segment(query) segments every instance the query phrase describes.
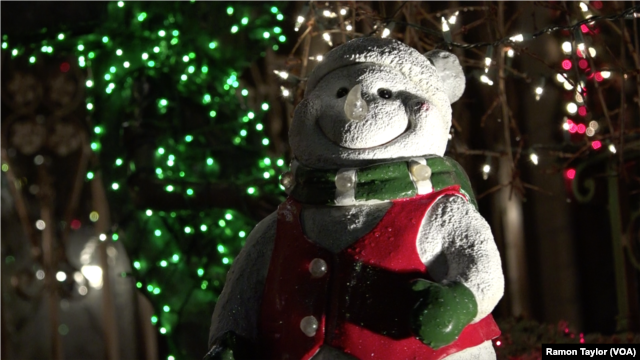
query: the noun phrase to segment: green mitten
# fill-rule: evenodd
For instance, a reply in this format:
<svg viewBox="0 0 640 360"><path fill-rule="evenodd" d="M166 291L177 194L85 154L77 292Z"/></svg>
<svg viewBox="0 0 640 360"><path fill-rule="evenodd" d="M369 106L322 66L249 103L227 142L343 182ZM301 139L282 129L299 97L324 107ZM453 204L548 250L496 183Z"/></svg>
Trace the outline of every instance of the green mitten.
<svg viewBox="0 0 640 360"><path fill-rule="evenodd" d="M412 287L414 291L418 292L421 296L412 313L412 328L416 336L424 343L433 349L437 349L449 344L456 340L462 331L477 315L477 303L473 294L463 283L453 282L444 285L419 278L413 282Z"/></svg>

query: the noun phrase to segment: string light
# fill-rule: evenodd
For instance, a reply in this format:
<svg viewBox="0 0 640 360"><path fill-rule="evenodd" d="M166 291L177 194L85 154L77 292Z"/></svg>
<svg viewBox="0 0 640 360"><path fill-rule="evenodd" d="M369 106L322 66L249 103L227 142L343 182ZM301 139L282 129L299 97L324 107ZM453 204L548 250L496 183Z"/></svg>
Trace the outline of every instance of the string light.
<svg viewBox="0 0 640 360"><path fill-rule="evenodd" d="M531 162L535 165L539 165L538 164L539 159L537 154L536 153L532 153L530 154L530 158Z"/></svg>

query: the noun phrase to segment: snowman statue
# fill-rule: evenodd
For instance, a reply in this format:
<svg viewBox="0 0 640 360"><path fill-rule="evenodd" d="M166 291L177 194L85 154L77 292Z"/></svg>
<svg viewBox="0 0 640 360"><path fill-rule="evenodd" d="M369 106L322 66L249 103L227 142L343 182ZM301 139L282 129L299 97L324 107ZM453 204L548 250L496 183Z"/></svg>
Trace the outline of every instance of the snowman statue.
<svg viewBox="0 0 640 360"><path fill-rule="evenodd" d="M466 80L456 55L438 49L424 54L396 40L365 37L348 42L330 51L308 77L304 98L296 109L289 136L295 159L280 180L289 196L283 204L255 227L227 276L227 280L212 317L208 359L383 359L496 359L491 340L501 333L490 313L504 293L504 282L500 258L488 223L479 215L469 180L459 164L444 156L451 122L451 103L461 98Z"/></svg>

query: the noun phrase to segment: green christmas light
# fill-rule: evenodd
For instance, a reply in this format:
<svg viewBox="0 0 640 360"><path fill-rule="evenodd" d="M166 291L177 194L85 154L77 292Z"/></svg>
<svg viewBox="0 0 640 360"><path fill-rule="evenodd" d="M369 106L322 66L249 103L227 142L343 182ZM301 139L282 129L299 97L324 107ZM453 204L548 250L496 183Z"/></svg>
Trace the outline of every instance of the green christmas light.
<svg viewBox="0 0 640 360"><path fill-rule="evenodd" d="M273 31L275 32L273 33L280 34L282 31L283 30L279 27L274 27Z"/></svg>
<svg viewBox="0 0 640 360"><path fill-rule="evenodd" d="M111 65L110 70L111 73L115 73L116 71L116 67L112 66Z"/></svg>
<svg viewBox="0 0 640 360"><path fill-rule="evenodd" d="M193 59L197 56L196 55L194 52L190 52L188 56L189 56L189 58Z"/></svg>
<svg viewBox="0 0 640 360"><path fill-rule="evenodd" d="M206 290L208 283L208 281L204 280L201 284L201 288L202 290Z"/></svg>
<svg viewBox="0 0 640 360"><path fill-rule="evenodd" d="M162 267L166 267L168 264L166 260L162 260L160 263L161 268Z"/></svg>
<svg viewBox="0 0 640 360"><path fill-rule="evenodd" d="M247 25L249 21L249 18L247 17L243 17L241 20L242 25Z"/></svg>
<svg viewBox="0 0 640 360"><path fill-rule="evenodd" d="M191 142L193 140L193 136L191 135L186 135L185 137L185 141L187 142Z"/></svg>
<svg viewBox="0 0 640 360"><path fill-rule="evenodd" d="M88 110L92 110L94 106L93 105L92 103L87 103L86 107Z"/></svg>
<svg viewBox="0 0 640 360"><path fill-rule="evenodd" d="M243 136L243 137L247 135L247 131L243 129L243 130L240 131L240 135Z"/></svg>
<svg viewBox="0 0 640 360"><path fill-rule="evenodd" d="M151 292L153 291L154 287L152 285L148 285L147 288L148 291Z"/></svg>
<svg viewBox="0 0 640 360"><path fill-rule="evenodd" d="M193 66L189 66L188 68L188 72L191 73L193 73L195 71L195 67Z"/></svg>
<svg viewBox="0 0 640 360"><path fill-rule="evenodd" d="M156 287L155 289L154 287L153 294L154 294L156 295L160 293L161 291L161 289Z"/></svg>
<svg viewBox="0 0 640 360"><path fill-rule="evenodd" d="M119 184L117 183L113 183L112 185L112 189L114 190L118 190L119 188Z"/></svg>
<svg viewBox="0 0 640 360"><path fill-rule="evenodd" d="M12 52L12 56L16 56L18 55L18 51L17 49L13 49Z"/></svg>
<svg viewBox="0 0 640 360"><path fill-rule="evenodd" d="M240 231L238 234L240 238L244 238L246 236L246 232L244 231Z"/></svg>
<svg viewBox="0 0 640 360"><path fill-rule="evenodd" d="M147 216L152 216L153 212L151 209L147 209L145 213Z"/></svg>
<svg viewBox="0 0 640 360"><path fill-rule="evenodd" d="M250 187L247 189L247 193L250 194L254 194L256 190L255 189L254 187Z"/></svg>
<svg viewBox="0 0 640 360"><path fill-rule="evenodd" d="M146 19L147 15L145 12L143 12L139 14L137 18L139 22L140 21L141 22Z"/></svg>
<svg viewBox="0 0 640 360"><path fill-rule="evenodd" d="M66 36L62 33L60 33L57 38L59 39L57 40L63 40L65 37Z"/></svg>
<svg viewBox="0 0 640 360"><path fill-rule="evenodd" d="M285 42L286 40L286 36L284 35L280 35L279 37L279 41L281 42Z"/></svg>
<svg viewBox="0 0 640 360"><path fill-rule="evenodd" d="M268 158L264 158L263 161L265 165L269 165L271 164L271 160Z"/></svg>
<svg viewBox="0 0 640 360"><path fill-rule="evenodd" d="M228 15L232 15L234 12L234 11L233 7L228 7L227 10L226 9Z"/></svg>
<svg viewBox="0 0 640 360"><path fill-rule="evenodd" d="M173 254L172 256L172 260L173 262L177 262L179 259L180 258L178 254Z"/></svg>
<svg viewBox="0 0 640 360"><path fill-rule="evenodd" d="M228 220L232 220L233 218L232 214L228 213L226 214L225 215L225 219Z"/></svg>
<svg viewBox="0 0 640 360"><path fill-rule="evenodd" d="M204 269L200 268L197 271L198 276L201 277L204 275Z"/></svg>
<svg viewBox="0 0 640 360"><path fill-rule="evenodd" d="M84 50L84 46L83 44L79 44L77 47L77 48L79 51L83 51Z"/></svg>
<svg viewBox="0 0 640 360"><path fill-rule="evenodd" d="M192 232L192 229L191 228L187 226L187 227L184 228L184 232L188 234Z"/></svg>
<svg viewBox="0 0 640 360"><path fill-rule="evenodd" d="M146 52L141 55L141 56L143 60L147 60L149 56L148 53L147 54Z"/></svg>
<svg viewBox="0 0 640 360"><path fill-rule="evenodd" d="M175 188L171 185L169 185L166 187L166 191L168 192L172 192L174 189Z"/></svg>
<svg viewBox="0 0 640 360"><path fill-rule="evenodd" d="M169 312L170 311L170 307L168 305L164 305L163 307L163 311L165 312Z"/></svg>
<svg viewBox="0 0 640 360"><path fill-rule="evenodd" d="M217 246L217 250L221 253L224 253L225 251L225 250L224 246L220 244L220 245Z"/></svg>
<svg viewBox="0 0 640 360"><path fill-rule="evenodd" d="M194 194L194 190L192 189L187 189L186 191L187 195L192 196Z"/></svg>
<svg viewBox="0 0 640 360"><path fill-rule="evenodd" d="M246 89L243 89L241 92L241 93L243 96L247 96L249 93L250 92Z"/></svg>
<svg viewBox="0 0 640 360"><path fill-rule="evenodd" d="M158 237L161 236L162 233L161 230L157 229L154 231L154 235Z"/></svg>
<svg viewBox="0 0 640 360"><path fill-rule="evenodd" d="M184 62L188 62L189 60L189 56L185 55L184 55L182 59Z"/></svg>
<svg viewBox="0 0 640 360"><path fill-rule="evenodd" d="M171 45L175 45L179 42L178 38L174 38L170 41Z"/></svg>
<svg viewBox="0 0 640 360"><path fill-rule="evenodd" d="M242 141L241 138L236 136L237 137L234 137L233 141L234 145L239 145L241 142Z"/></svg>
<svg viewBox="0 0 640 360"><path fill-rule="evenodd" d="M109 39L107 36L103 36L102 41L104 43L108 43Z"/></svg>
<svg viewBox="0 0 640 360"><path fill-rule="evenodd" d="M206 161L207 165L211 166L209 165L213 165L214 162L213 158L206 158L208 159Z"/></svg>
<svg viewBox="0 0 640 360"><path fill-rule="evenodd" d="M175 360L175 357L171 355L170 354L167 358L167 360Z"/></svg>
<svg viewBox="0 0 640 360"><path fill-rule="evenodd" d="M90 145L91 149L94 150L98 150L99 148L99 147L98 143L94 142L93 141Z"/></svg>
<svg viewBox="0 0 640 360"><path fill-rule="evenodd" d="M211 118L216 117L217 113L215 110L212 110L212 112L211 110L209 114Z"/></svg>
<svg viewBox="0 0 640 360"><path fill-rule="evenodd" d="M87 179L91 180L92 179L94 178L94 173L90 171L87 174Z"/></svg>
<svg viewBox="0 0 640 360"><path fill-rule="evenodd" d="M159 331L160 331L161 334L166 334L167 332L166 328L165 327L161 327Z"/></svg>
<svg viewBox="0 0 640 360"><path fill-rule="evenodd" d="M270 33L265 31L263 34L263 36L266 40L267 39L270 37Z"/></svg>
<svg viewBox="0 0 640 360"><path fill-rule="evenodd" d="M204 224L203 223L200 227L201 231L205 232L206 231L208 227Z"/></svg>
<svg viewBox="0 0 640 360"><path fill-rule="evenodd" d="M94 126L94 131L96 134L100 134L102 131L101 127L97 126L95 128Z"/></svg>
<svg viewBox="0 0 640 360"><path fill-rule="evenodd" d="M229 258L225 257L222 259L223 264L229 264Z"/></svg>
<svg viewBox="0 0 640 360"><path fill-rule="evenodd" d="M117 3L119 8L120 6L121 8L124 6L124 2L122 1L120 1Z"/></svg>
<svg viewBox="0 0 640 360"><path fill-rule="evenodd" d="M29 62L33 64L34 62L35 64L36 60L35 56L32 56L29 58Z"/></svg>
<svg viewBox="0 0 640 360"><path fill-rule="evenodd" d="M166 34L167 33L163 30L160 30L158 33L158 34L160 37L164 37Z"/></svg>
<svg viewBox="0 0 640 360"><path fill-rule="evenodd" d="M137 288L141 288L142 287L142 283L141 282L137 282L136 285Z"/></svg>
<svg viewBox="0 0 640 360"><path fill-rule="evenodd" d="M236 33L239 29L240 28L236 25L233 25L231 29L231 33Z"/></svg>
<svg viewBox="0 0 640 360"><path fill-rule="evenodd" d="M267 111L269 109L269 105L267 103L263 103L261 106L262 110Z"/></svg>
<svg viewBox="0 0 640 360"><path fill-rule="evenodd" d="M173 30L172 33L173 36L177 36L179 35L179 31L177 30Z"/></svg>
<svg viewBox="0 0 640 360"><path fill-rule="evenodd" d="M282 159L278 159L277 161L277 165L279 166L283 166L284 164L284 160Z"/></svg>
<svg viewBox="0 0 640 360"><path fill-rule="evenodd" d="M218 223L220 227L224 227L226 226L226 222L225 221L221 219Z"/></svg>
<svg viewBox="0 0 640 360"><path fill-rule="evenodd" d="M217 42L214 41L209 43L209 48L212 49L216 48L217 46Z"/></svg>
<svg viewBox="0 0 640 360"><path fill-rule="evenodd" d="M91 60L92 59L95 57L95 53L93 52L89 52L88 56Z"/></svg>
<svg viewBox="0 0 640 360"><path fill-rule="evenodd" d="M205 74L208 72L208 68L207 66L203 66L201 69L202 73Z"/></svg>
<svg viewBox="0 0 640 360"><path fill-rule="evenodd" d="M168 101L165 99L160 99L159 103L161 107L162 106L166 106L168 105Z"/></svg>
<svg viewBox="0 0 640 360"><path fill-rule="evenodd" d="M121 166L123 164L123 160L119 158L115 161L116 166Z"/></svg>
<svg viewBox="0 0 640 360"><path fill-rule="evenodd" d="M256 115L252 112L249 112L247 115L249 119L253 119L255 116Z"/></svg>
<svg viewBox="0 0 640 360"><path fill-rule="evenodd" d="M1 166L3 172L7 172L9 168L8 164L2 164L2 168Z"/></svg>
<svg viewBox="0 0 640 360"><path fill-rule="evenodd" d="M128 61L125 61L123 64L123 65L125 68L129 68L130 64Z"/></svg>
<svg viewBox="0 0 640 360"><path fill-rule="evenodd" d="M256 124L256 130L261 131L263 129L263 125L261 123L257 123L259 124Z"/></svg>
<svg viewBox="0 0 640 360"><path fill-rule="evenodd" d="M158 317L154 315L154 316L151 317L151 320L152 324L156 324L158 320Z"/></svg>
<svg viewBox="0 0 640 360"><path fill-rule="evenodd" d="M265 138L263 138L262 143L262 144L266 146L269 145L269 139Z"/></svg>
<svg viewBox="0 0 640 360"><path fill-rule="evenodd" d="M188 77L186 76L188 75L183 74L182 76L181 74L181 79L182 81L186 81Z"/></svg>
<svg viewBox="0 0 640 360"><path fill-rule="evenodd" d="M105 74L104 78L106 79L104 80L108 80L107 81L111 79L111 75L109 74Z"/></svg>
<svg viewBox="0 0 640 360"><path fill-rule="evenodd" d="M156 45L153 49L154 54L155 53L159 53L160 52L160 48L157 46Z"/></svg>
<svg viewBox="0 0 640 360"><path fill-rule="evenodd" d="M270 175L268 172L264 172L263 175L264 178L267 179L271 176Z"/></svg>
<svg viewBox="0 0 640 360"><path fill-rule="evenodd" d="M117 48L116 53L117 56L121 56L123 53L124 52L120 49L118 49Z"/></svg>
<svg viewBox="0 0 640 360"><path fill-rule="evenodd" d="M140 269L141 267L141 263L138 261L134 261L134 263L133 264L136 269Z"/></svg>
<svg viewBox="0 0 640 360"><path fill-rule="evenodd" d="M2 49L7 49L8 45L6 42L2 42Z"/></svg>
<svg viewBox="0 0 640 360"><path fill-rule="evenodd" d="M165 153L165 149L161 147L162 148L158 148L158 150L157 150L160 155L161 153L161 155Z"/></svg>
<svg viewBox="0 0 640 360"><path fill-rule="evenodd" d="M149 67L153 67L155 66L155 62L152 60L151 60L147 63Z"/></svg>
<svg viewBox="0 0 640 360"><path fill-rule="evenodd" d="M173 154L169 154L168 156L168 160L172 161L175 160L175 156Z"/></svg>

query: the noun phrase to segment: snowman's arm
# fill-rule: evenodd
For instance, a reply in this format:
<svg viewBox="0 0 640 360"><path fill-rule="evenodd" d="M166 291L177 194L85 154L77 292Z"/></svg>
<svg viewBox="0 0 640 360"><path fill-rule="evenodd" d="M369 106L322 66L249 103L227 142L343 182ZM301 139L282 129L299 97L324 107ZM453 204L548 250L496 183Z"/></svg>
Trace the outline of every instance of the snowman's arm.
<svg viewBox="0 0 640 360"><path fill-rule="evenodd" d="M213 313L209 337L209 348L226 333L231 332L250 341L255 341L257 337L257 329L259 312L275 238L277 213L275 212L257 224L248 237L245 245L234 261L232 266L227 274L225 286L219 298Z"/></svg>
<svg viewBox="0 0 640 360"><path fill-rule="evenodd" d="M472 323L480 320L491 312L503 295L504 291L504 277L502 271L500 256L489 226L485 220L472 205L459 196L444 196L435 203L425 217L418 241L418 249L421 258L428 268L434 279L438 281L460 282L470 289L476 299L478 312Z"/></svg>

